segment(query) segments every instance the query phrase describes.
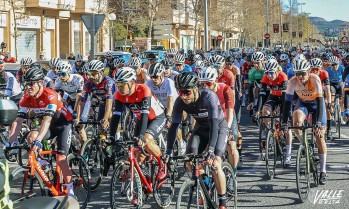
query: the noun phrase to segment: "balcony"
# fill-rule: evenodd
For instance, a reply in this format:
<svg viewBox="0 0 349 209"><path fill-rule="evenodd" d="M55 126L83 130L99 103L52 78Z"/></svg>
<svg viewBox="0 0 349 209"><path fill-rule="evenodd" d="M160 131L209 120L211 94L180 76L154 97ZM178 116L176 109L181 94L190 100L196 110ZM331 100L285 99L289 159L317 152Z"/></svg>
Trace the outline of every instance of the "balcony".
<svg viewBox="0 0 349 209"><path fill-rule="evenodd" d="M26 7L44 8L54 9L58 9L57 4L58 6L58 0L27 0L25 4L26 4Z"/></svg>
<svg viewBox="0 0 349 209"><path fill-rule="evenodd" d="M76 6L76 0L58 0L58 2L57 6L59 10L68 11L70 11L75 10Z"/></svg>
<svg viewBox="0 0 349 209"><path fill-rule="evenodd" d="M98 8L106 8L106 6L103 1L102 1L99 6L98 0L76 0L76 6L74 11L70 11L73 13L99 13L98 10Z"/></svg>

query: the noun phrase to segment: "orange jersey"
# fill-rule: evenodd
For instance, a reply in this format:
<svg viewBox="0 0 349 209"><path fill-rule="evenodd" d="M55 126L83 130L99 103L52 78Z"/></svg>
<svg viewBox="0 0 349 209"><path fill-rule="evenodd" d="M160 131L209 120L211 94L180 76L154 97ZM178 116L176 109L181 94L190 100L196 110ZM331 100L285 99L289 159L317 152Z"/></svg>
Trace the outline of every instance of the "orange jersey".
<svg viewBox="0 0 349 209"><path fill-rule="evenodd" d="M226 69L225 68L221 76L217 78L217 82L223 83L229 86L233 89L235 88L235 78L234 74L230 70Z"/></svg>
<svg viewBox="0 0 349 209"><path fill-rule="evenodd" d="M270 92L273 96L277 96L281 97L282 95L282 89L285 82L287 82L288 78L286 74L283 72L279 72L278 75L278 77L274 80L273 81L268 78L267 75L264 75L261 81L261 83L263 83L270 87Z"/></svg>
<svg viewBox="0 0 349 209"><path fill-rule="evenodd" d="M292 77L289 81L286 92L286 94L290 95L294 95L294 91L296 93L301 101L306 102L315 101L317 97L323 97L322 92L323 94L320 77L316 75L311 73L310 72L308 81L304 84L301 83L296 76Z"/></svg>

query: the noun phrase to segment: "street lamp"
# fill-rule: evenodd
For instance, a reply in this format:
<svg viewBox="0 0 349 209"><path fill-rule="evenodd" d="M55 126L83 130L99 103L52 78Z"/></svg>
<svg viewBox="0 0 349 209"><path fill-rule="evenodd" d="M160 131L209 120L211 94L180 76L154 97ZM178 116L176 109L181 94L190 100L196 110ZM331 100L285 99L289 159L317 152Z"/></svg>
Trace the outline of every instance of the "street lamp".
<svg viewBox="0 0 349 209"><path fill-rule="evenodd" d="M116 19L116 14L112 13L110 13L109 16L109 21L111 21L111 26L109 32L110 30L110 50L114 50L114 36L113 23Z"/></svg>

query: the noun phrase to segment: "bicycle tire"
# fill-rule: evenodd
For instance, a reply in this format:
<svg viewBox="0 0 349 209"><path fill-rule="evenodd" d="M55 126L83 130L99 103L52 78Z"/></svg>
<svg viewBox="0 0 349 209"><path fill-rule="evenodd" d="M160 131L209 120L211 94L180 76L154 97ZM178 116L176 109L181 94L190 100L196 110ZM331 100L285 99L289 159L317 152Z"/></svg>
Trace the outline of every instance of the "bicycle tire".
<svg viewBox="0 0 349 209"><path fill-rule="evenodd" d="M94 139L88 139L83 145L81 149L81 155L87 163L89 170L91 191L95 191L101 182L103 174L103 157L101 151L99 147Z"/></svg>
<svg viewBox="0 0 349 209"><path fill-rule="evenodd" d="M155 181L155 183L153 189L153 194L155 201L159 207L164 208L168 207L171 203L175 193L175 175L170 174L164 179L160 181Z"/></svg>
<svg viewBox="0 0 349 209"><path fill-rule="evenodd" d="M187 208L185 209L194 208L207 209L208 207L207 203L206 198L200 184L196 185L196 184L195 180L191 179L186 179L183 183L178 194L178 198L176 202L176 209L182 209ZM196 202L192 205L186 201L187 199L191 200L192 197L198 197L200 198L193 201ZM196 193L197 189L196 186L198 186L198 193ZM189 193L187 196L186 193L184 193L188 191ZM202 201L201 203L200 199L201 197Z"/></svg>
<svg viewBox="0 0 349 209"><path fill-rule="evenodd" d="M341 137L341 110L339 105L336 105L337 111L336 110L337 117L336 126L336 130L338 135L338 139L342 138Z"/></svg>
<svg viewBox="0 0 349 209"><path fill-rule="evenodd" d="M110 189L110 206L112 209L125 208L130 208L130 204L134 197L132 193L132 196L129 192L130 183L129 178L130 173L129 166L122 162L118 164L114 170L111 180ZM143 198L143 193L141 181L138 173L136 169L134 169L134 178L136 193L138 200L138 207L142 206L143 201L142 196Z"/></svg>
<svg viewBox="0 0 349 209"><path fill-rule="evenodd" d="M277 155L276 146L276 140L274 136L274 133L270 130L269 130L267 135L266 142L266 149L265 160L266 164L267 174L270 179L273 179L275 175L276 159Z"/></svg>
<svg viewBox="0 0 349 209"><path fill-rule="evenodd" d="M305 202L308 198L310 190L310 177L308 171L308 167L309 167L306 154L306 149L304 145L300 145L300 146L297 153L296 170L296 178L297 190L299 198L301 202ZM300 182L302 181L302 176L304 176L304 182ZM305 187L302 187L301 184L305 184Z"/></svg>
<svg viewBox="0 0 349 209"><path fill-rule="evenodd" d="M238 208L237 207L238 195L238 184L237 179L230 164L227 162L223 162L222 165L222 169L226 177L227 193L226 191L227 200L227 204L232 198L234 202L234 209ZM234 185L231 185L232 184Z"/></svg>
<svg viewBox="0 0 349 209"><path fill-rule="evenodd" d="M29 193L30 181L31 177L29 174L29 169L22 167L18 167L13 171L12 171L9 178L10 190L9 198L14 202L18 201L26 197L39 196L46 196L46 194L44 184L40 176L36 171L34 172L33 187L33 193ZM25 175L26 174L28 175L26 181L24 181ZM22 194L22 190L23 188L23 192ZM24 194L28 193L28 195ZM24 186L25 188L21 187Z"/></svg>
<svg viewBox="0 0 349 209"><path fill-rule="evenodd" d="M89 180L90 182L89 172L87 164L83 158L79 155L75 153L70 153L67 157L68 164L72 172L72 179L74 187L74 193L78 200L81 209L85 209L90 199L91 191L90 185Z"/></svg>
<svg viewBox="0 0 349 209"><path fill-rule="evenodd" d="M265 158L265 146L263 149L262 142L262 135L263 127L261 126L259 126L259 149L261 160L263 160L264 162Z"/></svg>
<svg viewBox="0 0 349 209"><path fill-rule="evenodd" d="M27 150L23 149L18 149L17 160L17 161L20 166L24 166L27 165L29 157ZM20 139L19 142L21 144L27 144L27 143L26 139L30 132L25 133Z"/></svg>

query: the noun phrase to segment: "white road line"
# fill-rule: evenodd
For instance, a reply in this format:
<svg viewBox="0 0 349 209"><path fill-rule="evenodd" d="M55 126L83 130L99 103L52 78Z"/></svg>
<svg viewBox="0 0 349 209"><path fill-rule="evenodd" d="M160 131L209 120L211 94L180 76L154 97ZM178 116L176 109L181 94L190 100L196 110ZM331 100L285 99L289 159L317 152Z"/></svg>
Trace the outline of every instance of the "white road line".
<svg viewBox="0 0 349 209"><path fill-rule="evenodd" d="M348 151L349 153L349 149L348 148L344 148L332 147L328 147L327 149L328 151L343 152Z"/></svg>

